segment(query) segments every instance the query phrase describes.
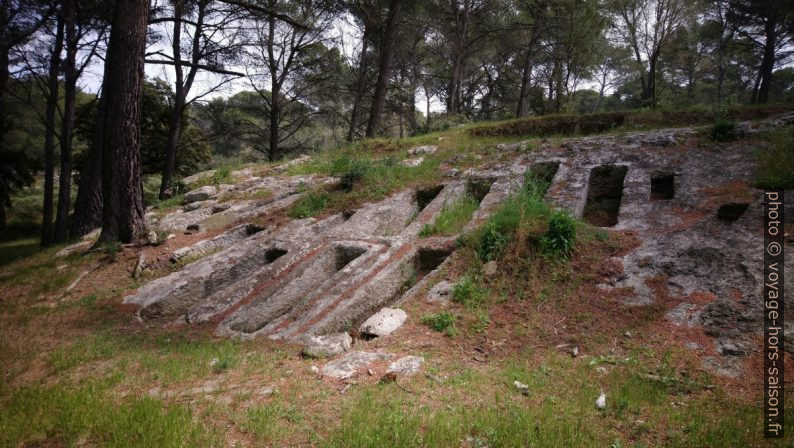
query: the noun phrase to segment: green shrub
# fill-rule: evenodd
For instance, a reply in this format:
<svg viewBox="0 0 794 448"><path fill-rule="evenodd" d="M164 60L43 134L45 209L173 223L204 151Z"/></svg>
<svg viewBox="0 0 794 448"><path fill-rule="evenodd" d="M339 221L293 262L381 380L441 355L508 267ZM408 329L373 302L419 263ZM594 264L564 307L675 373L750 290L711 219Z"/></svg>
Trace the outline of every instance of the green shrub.
<svg viewBox="0 0 794 448"><path fill-rule="evenodd" d="M322 192L311 192L305 194L302 198L297 201L289 211L288 214L289 218L300 219L310 217L315 215L324 209L328 204L330 200L330 196L326 193Z"/></svg>
<svg viewBox="0 0 794 448"><path fill-rule="evenodd" d="M545 255L566 258L570 255L576 235L576 222L566 211L555 211L549 219L547 232L543 235L540 241L542 250Z"/></svg>
<svg viewBox="0 0 794 448"><path fill-rule="evenodd" d="M454 325L455 321L455 316L448 312L445 311L434 314L429 314L422 317L421 322L425 325L436 331L446 333L449 337L456 333Z"/></svg>
<svg viewBox="0 0 794 448"><path fill-rule="evenodd" d="M470 132L472 136L484 137L489 136L499 137L514 136L537 136L589 134L608 131L623 125L627 114L622 112L611 112L607 113L589 114L579 116L573 115L556 115L541 117L522 118L501 123L484 125L471 128Z"/></svg>
<svg viewBox="0 0 794 448"><path fill-rule="evenodd" d="M461 114L457 115L433 117L431 120L430 125L428 129L429 132L434 132L443 131L451 128L456 127L470 123L469 118L464 115Z"/></svg>
<svg viewBox="0 0 794 448"><path fill-rule="evenodd" d="M717 120L710 129L710 135L713 140L725 142L735 140L740 136L735 122L728 120Z"/></svg>
<svg viewBox="0 0 794 448"><path fill-rule="evenodd" d="M499 230L497 224L490 219L485 225L479 237L479 241L475 249L477 256L484 262L496 260L500 257L510 241L510 238Z"/></svg>
<svg viewBox="0 0 794 448"><path fill-rule="evenodd" d="M340 178L339 185L342 190L346 192L352 191L353 187L360 182L366 174L368 166L366 162L356 159L351 162L349 167L343 172Z"/></svg>
<svg viewBox="0 0 794 448"><path fill-rule="evenodd" d="M469 275L464 275L453 288L453 301L461 304L467 307L477 307L484 301L486 294L484 289Z"/></svg>

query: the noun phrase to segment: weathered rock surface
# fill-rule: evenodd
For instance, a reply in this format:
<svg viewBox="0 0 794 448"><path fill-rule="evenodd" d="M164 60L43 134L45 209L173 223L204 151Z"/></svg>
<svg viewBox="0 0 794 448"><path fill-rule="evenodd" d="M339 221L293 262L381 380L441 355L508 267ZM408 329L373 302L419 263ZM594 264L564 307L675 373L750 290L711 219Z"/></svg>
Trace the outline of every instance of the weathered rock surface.
<svg viewBox="0 0 794 448"><path fill-rule="evenodd" d="M408 151L409 155L413 155L413 156L417 155L428 154L434 154L437 150L437 146L427 145L429 146L421 146L414 148L413 148Z"/></svg>
<svg viewBox="0 0 794 448"><path fill-rule="evenodd" d="M346 379L352 377L359 371L376 362L389 360L395 356L391 354L373 352L351 351L328 363L321 369L321 373L325 376L340 379Z"/></svg>
<svg viewBox="0 0 794 448"><path fill-rule="evenodd" d="M200 201L204 201L217 194L218 190L215 186L208 185L200 187L185 194L185 198L184 199L186 203L190 203Z"/></svg>
<svg viewBox="0 0 794 448"><path fill-rule="evenodd" d="M440 303L444 304L449 302L451 300L454 287L453 284L445 280L438 283L431 288L428 292L426 298L428 302L435 303Z"/></svg>
<svg viewBox="0 0 794 448"><path fill-rule="evenodd" d="M412 376L419 372L424 361L424 357L412 356L405 356L393 362L389 365L386 373L393 373L399 376Z"/></svg>
<svg viewBox="0 0 794 448"><path fill-rule="evenodd" d="M80 252L86 251L92 246L93 242L89 240L90 241L80 241L76 243L70 245L62 249L55 254L56 257L64 257Z"/></svg>
<svg viewBox="0 0 794 448"><path fill-rule="evenodd" d="M615 259L620 268L601 286L605 289L619 288L629 304L642 305L654 302L660 289L650 287L648 282L663 279L662 287L673 302L667 318L680 325L702 325L708 335L720 341L723 355L708 364L725 373L724 359L739 359L748 353L745 343L761 330L761 272L761 190L751 189L755 151L761 146L741 141L702 149L684 146L699 132L692 128L565 139L559 148L547 143L527 154L525 143L497 145L498 150L515 150L522 155L486 168L470 169L431 188L400 192L382 201L363 205L359 210L318 219L295 220L253 235L244 235L240 227L183 251L179 255L219 250L166 277L150 282L124 300L140 306L139 317L146 321L197 323L213 321L219 335L247 338L259 336L305 343L312 337L357 328L374 313L425 293L434 272L454 249L455 236L418 239L419 230L436 218L446 204L470 193L481 202L463 231L468 232L484 222L523 183L525 172L539 166L553 167L547 200L581 218L588 207L595 167L611 166L622 173L613 193L617 194L613 229L632 233L641 241L638 247ZM335 181L318 176L252 177L228 188L227 194L258 198L267 189L267 200L240 199L221 212L216 200L208 199L192 211L179 210L160 219L159 228L181 230L193 223L203 229L217 228L280 209L298 199L303 186ZM441 281L427 292L428 301L445 301L452 285ZM752 126L749 133L794 121L794 113ZM717 211L728 202L747 206L727 219ZM794 194L786 194L785 214L794 217ZM786 268L794 273L793 257L786 258ZM788 276L786 287L794 291L794 276ZM406 291L412 277L422 279Z"/></svg>
<svg viewBox="0 0 794 448"><path fill-rule="evenodd" d="M181 180L187 185L193 184L200 181L211 178L215 175L216 170L207 170L209 171L200 172L186 177Z"/></svg>
<svg viewBox="0 0 794 448"><path fill-rule="evenodd" d="M495 260L491 260L483 265L482 271L484 276L487 277L492 277L497 274L498 269L498 265L496 261Z"/></svg>
<svg viewBox="0 0 794 448"><path fill-rule="evenodd" d="M347 333L342 332L333 334L318 336L313 336L309 338L307 343L302 352L304 356L315 358L330 357L344 352L350 349L352 345L352 337Z"/></svg>
<svg viewBox="0 0 794 448"><path fill-rule="evenodd" d="M401 309L384 308L366 320L360 327L360 333L366 337L380 337L389 335L400 327L404 323L407 318L407 313Z"/></svg>

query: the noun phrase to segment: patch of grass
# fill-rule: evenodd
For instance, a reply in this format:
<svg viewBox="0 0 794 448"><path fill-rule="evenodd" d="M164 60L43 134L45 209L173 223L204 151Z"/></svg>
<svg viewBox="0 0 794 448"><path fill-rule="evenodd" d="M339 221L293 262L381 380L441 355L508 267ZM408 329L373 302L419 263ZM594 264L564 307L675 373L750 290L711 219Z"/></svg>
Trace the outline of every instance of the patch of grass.
<svg viewBox="0 0 794 448"><path fill-rule="evenodd" d="M794 127L789 126L769 133L767 137L772 146L770 149L757 152L757 161L755 173L754 187L764 189L794 189Z"/></svg>
<svg viewBox="0 0 794 448"><path fill-rule="evenodd" d="M593 368L565 354L551 350L540 354L544 361L538 364L537 357L520 355L481 370L450 366L445 379L427 386L420 394L433 394L433 401L417 400L416 395L404 393L394 385L374 385L352 390L343 406L339 425L331 430L321 447L357 446L364 447L396 446L401 447L526 447L658 446L696 446L700 447L765 446L770 443L763 439L761 410L753 403L746 404L718 390L681 394L662 383L644 378L639 374L654 363L653 356L635 364L617 366L595 381ZM601 388L607 394L607 409L602 411L595 409L594 402ZM529 385L529 395L525 396L514 388L513 380ZM675 374L687 378L691 372L683 370ZM786 446L788 442L780 440L770 446ZM787 422L794 422L794 418L786 417ZM412 388L423 387L414 382ZM670 402L684 402L674 406Z"/></svg>
<svg viewBox="0 0 794 448"><path fill-rule="evenodd" d="M15 240L10 241L0 242L0 267L15 261L19 259L26 258L34 254L40 250L39 240L35 238L29 238L25 239Z"/></svg>
<svg viewBox="0 0 794 448"><path fill-rule="evenodd" d="M468 308L472 308L480 306L486 298L486 291L471 275L464 275L455 285L453 289L452 300Z"/></svg>
<svg viewBox="0 0 794 448"><path fill-rule="evenodd" d="M112 358L122 350L122 346L117 340L99 335L90 335L77 340L68 346L59 348L53 351L49 358L49 364L55 373L63 372L94 361Z"/></svg>
<svg viewBox="0 0 794 448"><path fill-rule="evenodd" d="M470 236L469 243L474 249L480 259L485 262L499 259L511 241L520 240L527 235L534 232L545 224L547 219L551 214L551 209L543 200L543 196L548 188L548 183L535 173L529 172L526 177L523 188L515 194L510 196L500 208L492 214L484 226Z"/></svg>
<svg viewBox="0 0 794 448"><path fill-rule="evenodd" d="M154 347L147 344L138 356L141 364L151 376L163 383L177 383L192 379L204 378L212 374L216 374L236 368L242 363L243 358L241 346L239 342L227 340L220 342L209 340L193 340L175 335L167 337L161 337L154 341ZM210 365L214 359L219 359L215 365Z"/></svg>
<svg viewBox="0 0 794 448"><path fill-rule="evenodd" d="M292 206L288 212L289 218L298 219L307 218L316 215L325 209L330 200L329 194L321 191L317 191L313 192L308 192Z"/></svg>
<svg viewBox="0 0 794 448"><path fill-rule="evenodd" d="M427 156L422 164L414 167L401 164L397 158L397 154L382 156L369 153L355 153L351 147L324 153L304 164L293 167L287 172L291 174L321 174L340 178L339 188L325 191L327 202L325 209L339 212L353 209L365 202L381 200L400 190L432 184L440 177L439 160L435 157Z"/></svg>
<svg viewBox="0 0 794 448"><path fill-rule="evenodd" d="M422 317L421 322L425 325L436 331L445 333L449 336L456 334L455 323L456 317L447 311L432 314L428 314Z"/></svg>
<svg viewBox="0 0 794 448"><path fill-rule="evenodd" d="M163 200L156 201L155 209L162 210L167 209L179 206L184 203L184 194L179 194Z"/></svg>
<svg viewBox="0 0 794 448"><path fill-rule="evenodd" d="M459 233L469 221L472 215L479 205L477 199L470 195L465 196L449 205L445 204L433 225L427 224L420 231L419 236L423 238L435 235L453 235Z"/></svg>
<svg viewBox="0 0 794 448"><path fill-rule="evenodd" d="M216 168L211 179L211 183L217 185L222 184L231 183L233 179L231 174L232 170L232 166L227 164L222 164Z"/></svg>
<svg viewBox="0 0 794 448"><path fill-rule="evenodd" d="M0 405L0 446L62 446L89 445L111 447L145 446L156 447L217 446L223 442L218 431L195 420L186 406L166 405L152 398L137 398L121 401L106 393L103 387L97 384L88 384L76 388L59 385L50 387L40 386L28 386L15 390Z"/></svg>

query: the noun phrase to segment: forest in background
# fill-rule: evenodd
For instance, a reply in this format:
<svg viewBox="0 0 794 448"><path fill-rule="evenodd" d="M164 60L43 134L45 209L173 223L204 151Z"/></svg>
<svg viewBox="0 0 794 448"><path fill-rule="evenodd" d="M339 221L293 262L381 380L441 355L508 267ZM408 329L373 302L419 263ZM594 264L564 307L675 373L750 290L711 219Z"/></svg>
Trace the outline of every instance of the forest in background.
<svg viewBox="0 0 794 448"><path fill-rule="evenodd" d="M336 147L373 136L407 137L472 122L554 114L581 114L639 109L672 111L696 107L718 112L739 105L794 101L794 69L790 67L794 29L794 6L787 1L719 0L614 0L592 1L556 0L333 0L323 1L243 0L102 1L90 0L34 1L2 0L0 7L0 93L0 224L3 228L12 195L36 182L39 208L34 207L43 245L75 238L103 224L113 228L104 239L128 241L140 234L144 200L143 177L153 174L160 185L153 200L169 198L182 177L227 161L277 160L297 154ZM105 66L100 95L83 92L91 68ZM143 78L143 65L169 66L169 79ZM244 86L231 95L230 85Z"/></svg>

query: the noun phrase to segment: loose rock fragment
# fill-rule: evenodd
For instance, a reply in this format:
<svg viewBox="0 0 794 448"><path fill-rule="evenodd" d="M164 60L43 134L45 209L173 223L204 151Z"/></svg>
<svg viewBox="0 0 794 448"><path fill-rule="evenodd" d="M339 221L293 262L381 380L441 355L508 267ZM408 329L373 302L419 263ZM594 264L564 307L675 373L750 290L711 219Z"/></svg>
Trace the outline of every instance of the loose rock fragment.
<svg viewBox="0 0 794 448"><path fill-rule="evenodd" d="M387 373L393 373L402 376L411 376L417 373L420 369L421 365L424 361L424 357L412 356L406 356L391 363L387 369Z"/></svg>
<svg viewBox="0 0 794 448"><path fill-rule="evenodd" d="M328 335L316 336L311 337L303 350L302 354L307 357L317 358L330 357L344 352L350 349L352 344L352 339L350 335L346 333L336 333Z"/></svg>
<svg viewBox="0 0 794 448"><path fill-rule="evenodd" d="M360 332L363 336L372 338L385 336L390 334L402 325L407 318L407 314L402 309L383 308L377 313L366 320L360 327Z"/></svg>
<svg viewBox="0 0 794 448"><path fill-rule="evenodd" d="M452 292L454 288L453 284L445 280L440 282L433 286L427 294L427 301L433 303L446 303L451 300Z"/></svg>
<svg viewBox="0 0 794 448"><path fill-rule="evenodd" d="M340 379L346 379L351 377L356 374L358 370L378 361L391 359L393 355L385 353L355 351L346 353L339 358L328 363L322 368L322 374L329 377Z"/></svg>
<svg viewBox="0 0 794 448"><path fill-rule="evenodd" d="M408 151L409 155L432 154L434 154L437 150L437 146L428 145L426 146L420 146L412 149Z"/></svg>
<svg viewBox="0 0 794 448"><path fill-rule="evenodd" d="M595 403L596 408L600 410L602 410L606 408L606 396L602 390L601 392Z"/></svg>
<svg viewBox="0 0 794 448"><path fill-rule="evenodd" d="M185 202L189 203L206 200L213 196L217 193L217 188L211 185L207 185L196 189L189 192L185 195Z"/></svg>

